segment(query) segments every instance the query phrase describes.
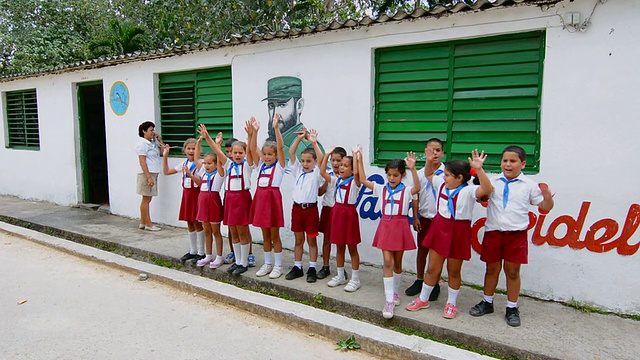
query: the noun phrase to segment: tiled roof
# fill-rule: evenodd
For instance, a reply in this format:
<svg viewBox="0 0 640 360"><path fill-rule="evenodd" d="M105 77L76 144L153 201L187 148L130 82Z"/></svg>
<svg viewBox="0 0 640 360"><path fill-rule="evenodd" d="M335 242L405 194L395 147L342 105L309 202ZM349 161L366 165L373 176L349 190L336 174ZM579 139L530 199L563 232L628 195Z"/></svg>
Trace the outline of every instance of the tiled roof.
<svg viewBox="0 0 640 360"><path fill-rule="evenodd" d="M230 38L224 40L169 47L157 50L139 51L122 55L103 57L97 59L81 61L69 64L58 66L53 69L27 73L14 74L0 77L0 82L6 82L31 77L69 72L79 70L92 69L132 62L149 60L180 55L193 52L249 43L255 43L277 39L298 37L303 35L348 28L357 28L382 23L393 22L411 19L430 17L437 17L462 12L520 5L532 5L543 6L557 3L563 0L477 0L471 5L461 2L448 6L438 5L430 9L418 8L410 13L400 11L392 15L382 14L375 18L365 17L359 20L350 19L343 22L335 21L329 24L321 24L314 26L307 26L300 29L296 28L285 31L280 31L265 33L253 33L245 35L234 35Z"/></svg>

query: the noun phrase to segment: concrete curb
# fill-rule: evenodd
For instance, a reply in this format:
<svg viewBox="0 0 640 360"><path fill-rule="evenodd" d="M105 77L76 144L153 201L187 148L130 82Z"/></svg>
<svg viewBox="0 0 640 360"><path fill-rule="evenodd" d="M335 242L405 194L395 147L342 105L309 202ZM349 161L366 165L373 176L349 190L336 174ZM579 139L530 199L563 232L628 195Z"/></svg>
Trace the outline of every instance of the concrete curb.
<svg viewBox="0 0 640 360"><path fill-rule="evenodd" d="M7 223L0 223L0 229L43 245L77 256L102 263L134 274L147 273L151 279L159 281L179 289L199 294L288 325L293 325L307 332L321 334L329 339L345 338L353 334L365 351L385 358L408 359L491 359L489 357L411 335L406 335L314 307L243 289L233 285L197 276L181 271L158 266L105 251Z"/></svg>

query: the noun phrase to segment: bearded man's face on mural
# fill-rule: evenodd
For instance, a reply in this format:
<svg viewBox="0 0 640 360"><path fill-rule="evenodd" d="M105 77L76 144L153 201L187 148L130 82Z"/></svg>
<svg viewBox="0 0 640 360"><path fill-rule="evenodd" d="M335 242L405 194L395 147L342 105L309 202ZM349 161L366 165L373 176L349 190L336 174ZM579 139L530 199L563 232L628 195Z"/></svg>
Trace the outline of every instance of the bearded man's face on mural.
<svg viewBox="0 0 640 360"><path fill-rule="evenodd" d="M268 108L269 118L272 120L276 113L280 115L280 120L279 124L280 130L283 133L294 126L299 122L303 104L303 99L299 98L290 98L288 101L268 100ZM275 134L270 121L269 126L269 138L275 138Z"/></svg>

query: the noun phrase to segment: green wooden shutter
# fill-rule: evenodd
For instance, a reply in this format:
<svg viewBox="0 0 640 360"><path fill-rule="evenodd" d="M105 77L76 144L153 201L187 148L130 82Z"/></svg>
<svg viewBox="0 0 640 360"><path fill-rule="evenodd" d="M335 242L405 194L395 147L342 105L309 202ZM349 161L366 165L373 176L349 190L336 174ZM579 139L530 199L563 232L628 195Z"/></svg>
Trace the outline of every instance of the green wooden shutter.
<svg viewBox="0 0 640 360"><path fill-rule="evenodd" d="M544 32L531 33L453 42L378 49L376 53L376 101L374 139L376 147L374 163L381 166L393 158L403 158L408 150L422 154L426 139L436 137L444 141L447 159L461 158L466 159L473 148L484 149L489 155L486 168L491 171L499 171L500 153L504 147L513 144L522 146L528 153L528 171L537 171L539 164L540 134L539 129L541 80L544 54Z"/></svg>
<svg viewBox="0 0 640 360"><path fill-rule="evenodd" d="M36 89L12 92L6 92L7 129L8 131L8 147L15 148L39 149L39 131Z"/></svg>
<svg viewBox="0 0 640 360"><path fill-rule="evenodd" d="M188 137L197 137L197 125L201 123L205 124L213 137L221 130L226 138L232 137L232 102L231 67L218 68L184 72L163 74L159 75L159 87L162 139L173 147L172 154L180 154L183 143ZM203 146L203 153L210 150L205 142Z"/></svg>

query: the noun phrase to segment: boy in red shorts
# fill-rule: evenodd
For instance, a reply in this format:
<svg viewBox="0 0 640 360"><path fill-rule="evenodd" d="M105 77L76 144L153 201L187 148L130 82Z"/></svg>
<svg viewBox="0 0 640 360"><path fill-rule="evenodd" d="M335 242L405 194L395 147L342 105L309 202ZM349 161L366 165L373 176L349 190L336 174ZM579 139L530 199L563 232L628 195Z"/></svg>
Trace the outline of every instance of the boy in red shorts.
<svg viewBox="0 0 640 360"><path fill-rule="evenodd" d="M317 142L317 132L312 129L307 135L307 130L303 128L298 134L296 139L289 149L290 158L288 166L295 181L292 197L293 201L291 221L291 229L294 233L295 239L295 247L294 252L295 260L294 265L290 271L285 277L289 281L303 276L302 259L305 236L308 244L310 261L306 280L310 283L315 283L317 279L316 264L318 254L317 239L319 231L318 190L325 182L317 166L317 157L323 158L323 154ZM300 160L297 159L296 151L303 138L307 138L313 145L313 148L305 148L300 155Z"/></svg>
<svg viewBox="0 0 640 360"><path fill-rule="evenodd" d="M495 191L490 195L487 210L487 218L482 247L481 260L486 263L486 270L484 282L484 295L483 300L472 308L469 313L473 316L480 316L494 312L493 303L494 294L502 267L505 269L507 294L508 299L505 318L509 326L520 326L520 316L517 304L521 284L520 277L520 266L528 263L528 242L527 229L529 222L529 204L536 206L543 212L547 212L551 210L554 204L551 193L547 187L537 184L521 173L526 164L526 153L524 149L518 146L509 146L503 150L501 164L502 173L491 180Z"/></svg>

